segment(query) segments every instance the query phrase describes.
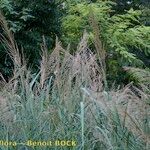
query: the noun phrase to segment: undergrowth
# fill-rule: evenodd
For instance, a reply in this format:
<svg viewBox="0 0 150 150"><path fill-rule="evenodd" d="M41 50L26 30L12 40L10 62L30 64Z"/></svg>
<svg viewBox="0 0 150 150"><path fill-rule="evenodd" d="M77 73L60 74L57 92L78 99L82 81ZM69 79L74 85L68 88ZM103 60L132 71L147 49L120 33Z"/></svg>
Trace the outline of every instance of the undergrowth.
<svg viewBox="0 0 150 150"><path fill-rule="evenodd" d="M144 87L141 91L135 87L128 85L121 89L105 89L104 72L103 68L99 67L96 59L96 55L91 52L87 45L87 34L85 33L74 55L72 55L61 47L61 43L57 39L55 48L52 53L48 53L44 37L41 46L41 60L40 71L34 74L27 68L26 63L22 57L12 36L7 29L7 26L5 20L3 20L4 28L8 37L3 39L7 45L8 51L14 63L14 74L7 84L6 80L2 80L0 96L0 141L13 141L17 142L17 146L0 146L1 150L28 150L32 149L37 150L41 149L44 150L52 149L63 150L71 149L76 150L146 150L150 149L150 131L149 90ZM50 146L28 146L24 144L27 140L38 141L44 141L69 140L77 142L75 146L58 146L54 145ZM139 93L137 94L131 91L130 87Z"/></svg>

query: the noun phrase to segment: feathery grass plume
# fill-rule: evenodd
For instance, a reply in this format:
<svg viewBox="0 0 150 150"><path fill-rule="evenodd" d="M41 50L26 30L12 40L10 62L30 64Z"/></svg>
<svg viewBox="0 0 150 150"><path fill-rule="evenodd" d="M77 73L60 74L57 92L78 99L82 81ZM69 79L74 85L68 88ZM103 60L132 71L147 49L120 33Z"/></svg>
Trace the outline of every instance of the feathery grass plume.
<svg viewBox="0 0 150 150"><path fill-rule="evenodd" d="M101 38L100 40L101 34L100 36L100 31L99 27L98 22L95 17L93 13L92 12L91 10L90 15L89 21L91 26L93 30L94 36L94 43L96 50L97 53L102 64L101 68L102 67L105 68L105 58L106 52L102 43Z"/></svg>
<svg viewBox="0 0 150 150"><path fill-rule="evenodd" d="M99 67L96 60L96 56L87 46L88 39L88 35L87 35L86 31L85 31L77 49L78 49L74 57L72 65L72 78L76 79L76 85L82 83L83 85L88 87L92 89L93 90L97 91L98 90L98 86L101 86L101 77L102 75ZM94 88L95 85L95 90Z"/></svg>
<svg viewBox="0 0 150 150"><path fill-rule="evenodd" d="M4 32L4 35L0 34L1 38L1 42L5 44L6 49L9 55L13 61L14 65L14 72L16 73L18 69L19 67L20 69L22 65L21 62L21 57L17 44L15 42L13 34L9 28L8 27L7 21L6 20L1 10L0 13L0 24Z"/></svg>
<svg viewBox="0 0 150 150"><path fill-rule="evenodd" d="M97 82L99 80L98 77L100 77L100 73L97 62L96 61L95 55L87 48L87 34L88 33L84 32L83 37L77 49L78 49L75 55L74 56L69 53L63 49L57 39L56 42L56 46L52 53L50 54L49 54L45 44L42 45L41 50L42 48L42 53L41 58L42 56L41 67L41 81L42 86L44 85L44 81L47 80L50 75L51 74L55 75L56 81L55 79L55 83L57 82L60 87L64 86L67 87L68 79L70 80L68 81L74 82L74 86L75 84L76 86L82 83L91 84L90 87L95 86L101 81ZM63 81L63 83L60 83L59 80ZM43 43L45 43L44 41L43 39ZM92 84L93 81L93 86ZM82 79L81 77L82 75Z"/></svg>
<svg viewBox="0 0 150 150"><path fill-rule="evenodd" d="M42 60L41 61L40 70L41 74L40 81L41 87L43 88L45 80L46 80L46 74L48 59L48 51L45 39L44 35L43 38L43 44L41 46L42 53L41 56Z"/></svg>
<svg viewBox="0 0 150 150"><path fill-rule="evenodd" d="M48 48L47 48L44 36L43 37L43 44L41 46L42 53L41 56L42 59L41 64L40 71L41 69L40 73L41 71L41 77L40 82L42 87L44 86L44 82L48 79L51 74L52 74L57 77L59 77L58 74L60 74L60 65L65 65L63 62L64 59L64 62L70 57L71 57L71 54L70 54L65 50L61 47L61 43L59 42L57 36L56 39L56 44L54 49L51 54L48 52Z"/></svg>
<svg viewBox="0 0 150 150"><path fill-rule="evenodd" d="M88 35L86 30L84 30L83 36L77 48L77 51L75 52L79 52L79 53L85 50L87 50L88 46L87 43L88 45Z"/></svg>
<svg viewBox="0 0 150 150"><path fill-rule="evenodd" d="M22 83L27 81L24 80L26 75L28 71L27 72L27 67L25 57L23 51L23 49L19 50L16 42L15 41L13 33L11 31L8 26L7 21L4 16L1 10L0 12L0 24L4 32L3 34L0 34L1 38L1 41L10 57L12 59L14 67L13 70L13 76L5 86L10 90L14 90L14 92L18 90L20 85L18 78L20 78L23 87L26 84ZM25 87L24 88L25 90Z"/></svg>
<svg viewBox="0 0 150 150"><path fill-rule="evenodd" d="M91 8L90 12L90 16L89 21L93 31L94 37L94 43L97 55L98 55L98 59L100 64L100 70L102 71L103 79L105 85L106 91L108 88L106 78L106 62L105 64L106 51L103 44L101 38L100 40L101 36L99 27L98 22L95 17L93 13L92 8Z"/></svg>

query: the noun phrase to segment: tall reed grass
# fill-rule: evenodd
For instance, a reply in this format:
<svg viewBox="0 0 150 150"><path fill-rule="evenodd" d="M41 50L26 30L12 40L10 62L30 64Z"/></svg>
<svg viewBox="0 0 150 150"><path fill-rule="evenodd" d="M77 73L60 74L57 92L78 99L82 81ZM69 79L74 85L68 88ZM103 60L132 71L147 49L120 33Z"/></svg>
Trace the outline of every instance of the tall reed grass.
<svg viewBox="0 0 150 150"><path fill-rule="evenodd" d="M44 37L41 46L41 59L40 70L37 74L32 74L23 61L19 61L19 66L14 67L14 74L8 83L4 83L0 93L0 140L7 141L17 141L17 146L16 147L0 145L1 150L28 150L32 149L37 150L47 150L51 149L58 150L65 150L69 149L78 150L150 150L150 117L149 105L147 102L150 98L148 94L143 91L139 90L131 85L128 85L121 89L111 89L106 92L103 83L103 72L101 71L96 59L96 55L88 48L87 43L88 35L85 33L74 55L72 55L67 51L61 47L61 43L57 39L55 48L52 53L49 53L47 49ZM76 141L76 146L69 147L67 146L31 146L33 147L25 145L24 142L29 140L38 141L72 140ZM11 48L10 44L14 45L14 42L9 42L11 37L4 38L6 45L9 41L8 50L16 64L15 59L16 55L18 60L22 60L19 50L16 50L16 46ZM138 95L134 94L129 87L131 87L138 91ZM5 20L3 17L3 20L2 25Z"/></svg>

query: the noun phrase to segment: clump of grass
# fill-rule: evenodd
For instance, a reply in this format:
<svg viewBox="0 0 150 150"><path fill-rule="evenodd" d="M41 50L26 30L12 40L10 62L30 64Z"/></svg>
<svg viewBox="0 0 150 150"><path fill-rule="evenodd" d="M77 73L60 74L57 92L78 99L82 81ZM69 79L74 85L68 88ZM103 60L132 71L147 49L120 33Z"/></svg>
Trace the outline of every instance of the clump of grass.
<svg viewBox="0 0 150 150"><path fill-rule="evenodd" d="M14 69L15 67L14 71L15 70L19 67L21 67L22 63L22 62L20 61L24 59L21 59L21 55L18 48L17 44L14 39L13 33L11 31L8 27L7 22L4 16L0 10L0 24L4 32L3 36L2 34L0 34L1 40L5 45L3 46L6 46L6 49L14 64Z"/></svg>
<svg viewBox="0 0 150 150"><path fill-rule="evenodd" d="M76 53L72 55L61 47L61 43L56 39L56 47L52 53L48 53L44 37L43 38L43 44L41 44L41 61L40 72L36 74L32 74L29 70L23 68L22 64L12 79L5 85L0 94L0 107L5 109L0 109L1 118L0 121L0 139L4 140L15 141L18 143L17 147L13 147L14 150L21 149L46 149L70 149L69 147L34 147L30 147L21 143L30 139L34 141L61 140L75 140L78 144L74 147L70 148L76 150L86 149L85 150L132 150L150 149L149 136L150 129L149 122L149 108L145 100L149 99L149 95L142 92L140 92L140 98L131 91L129 85L122 89L105 91L105 87L103 83L104 78L99 66L97 63L95 54L88 48L87 43L88 35L85 33L77 49ZM10 148L4 147L2 149L8 149Z"/></svg>

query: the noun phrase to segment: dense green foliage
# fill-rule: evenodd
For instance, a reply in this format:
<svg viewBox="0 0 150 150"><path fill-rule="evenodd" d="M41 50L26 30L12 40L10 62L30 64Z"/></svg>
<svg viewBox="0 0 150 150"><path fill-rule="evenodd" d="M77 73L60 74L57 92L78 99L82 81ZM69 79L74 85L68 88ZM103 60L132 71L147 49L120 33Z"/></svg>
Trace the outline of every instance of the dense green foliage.
<svg viewBox="0 0 150 150"><path fill-rule="evenodd" d="M150 27L148 26L149 22L148 18L149 10L147 1L133 0L135 1L125 1L119 0L113 1L103 1L97 0L93 1L83 0L75 1L77 0L59 1L61 0L53 1L33 1L31 2L27 0L23 1L13 0L0 0L0 6L6 18L11 31L13 31L15 38L20 49L24 49L25 56L28 60L28 66L32 67L35 72L38 68L40 59L40 49L43 35L45 36L47 45L48 45L49 49L53 48L56 36L60 37L61 41L62 41L64 46L71 45L70 52L75 52L78 42L79 42L84 30L86 29L89 35L89 44L91 49L94 49L93 45L94 37L95 36L94 32L99 32L100 39L102 44L102 46L105 50L105 60L107 73L107 79L112 83L115 79L118 84L124 83L128 82L127 76L121 74L124 74L123 66L128 66L144 68L150 66L149 58L150 52ZM2 73L6 78L10 76L13 68L12 62L4 49L1 44L0 52L1 54L1 62L0 64ZM96 29L91 21L92 17L96 22L98 31L92 31Z"/></svg>
<svg viewBox="0 0 150 150"><path fill-rule="evenodd" d="M74 0L0 0L0 104L0 149L5 150L47 150L51 149L58 150L148 150L150 149L150 58L150 46L149 5L148 0ZM47 146L32 144L32 146L25 143L29 140L39 142L52 141L52 145ZM54 144L56 140L66 141L67 140L76 141L74 146L59 145ZM17 146L13 146L7 142L15 142Z"/></svg>
<svg viewBox="0 0 150 150"><path fill-rule="evenodd" d="M67 15L63 19L63 25L64 33L63 38L66 43L71 43L73 46L77 44L82 34L84 29L86 29L90 35L90 39L92 42L94 37L89 18L92 17L96 20L100 31L95 31L100 33L100 35L103 47L105 48L107 60L106 60L108 72L108 78L112 78L113 81L116 77L116 80L120 80L121 77L119 73L122 72L122 66L131 66L138 67L145 66L149 67L150 45L150 27L143 24L141 20L142 14L142 10L133 10L133 8L128 10L124 10L124 13L119 14L114 12L115 3L108 1L104 2L98 1L94 3L88 3L84 2L79 4L80 3L73 3L72 5L68 5L68 11ZM93 13L93 16L90 15Z"/></svg>
<svg viewBox="0 0 150 150"><path fill-rule="evenodd" d="M40 45L42 41L42 35L45 35L49 48L53 48L56 35L60 37L60 23L61 9L59 2L55 1L40 1L42 0L35 1L23 0L25 1L15 0L0 0L0 7L2 10L6 18L9 25L10 29L14 34L15 39L20 49L24 48L23 49L27 59L29 60L29 64L32 64L32 68L38 68L39 64L40 54L39 56L40 49ZM6 76L8 76L12 73L10 73L12 66L12 64L9 58L2 47L2 45L0 51L2 57L1 58L1 65L3 69L0 71ZM9 69L6 68L9 67Z"/></svg>

